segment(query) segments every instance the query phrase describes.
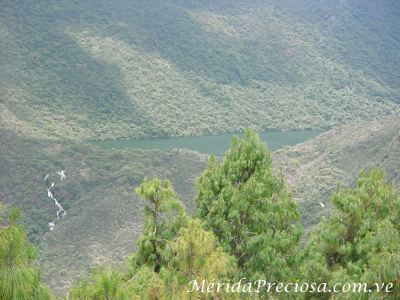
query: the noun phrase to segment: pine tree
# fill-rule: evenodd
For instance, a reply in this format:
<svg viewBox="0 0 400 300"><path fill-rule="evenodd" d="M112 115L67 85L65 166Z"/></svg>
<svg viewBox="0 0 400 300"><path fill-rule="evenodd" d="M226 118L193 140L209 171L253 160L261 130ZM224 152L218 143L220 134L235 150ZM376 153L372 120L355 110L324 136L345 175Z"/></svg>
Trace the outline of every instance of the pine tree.
<svg viewBox="0 0 400 300"><path fill-rule="evenodd" d="M332 198L334 208L330 217L322 222L310 237L301 270L305 280L311 282L328 283L332 286L336 283L355 282L368 283L368 289L373 288L374 283L383 284L394 283L393 293L380 292L380 294L360 293L351 293L316 295L318 299L328 298L332 297L338 299L400 299L400 276L399 272L400 254L400 195L394 186L385 182L383 171L378 169L374 169L369 172L362 173L354 189L340 188Z"/></svg>
<svg viewBox="0 0 400 300"><path fill-rule="evenodd" d="M109 267L110 268L102 268L96 269L92 271L89 277L81 281L78 285L74 287L70 290L69 299L74 300L74 299L79 300L112 300L116 299L121 300L132 300L128 291L126 283L124 281L123 273L117 270L115 270Z"/></svg>
<svg viewBox="0 0 400 300"><path fill-rule="evenodd" d="M139 267L145 264L152 266L155 272L159 272L163 262L163 257L166 243L176 237L180 227L184 223L186 218L183 205L177 198L171 184L168 180L160 180L155 178L151 181L144 179L143 183L135 191L149 203L145 208L145 222L144 231L138 243L138 249L134 257L134 264Z"/></svg>
<svg viewBox="0 0 400 300"><path fill-rule="evenodd" d="M299 213L296 205L286 187L282 176L274 175L270 153L254 131L246 129L243 141L235 137L224 159L220 164L214 157L210 158L207 169L197 181L197 194L196 201L198 206L197 215L204 223L206 229L212 230L225 250L233 254L237 259L242 272L240 276L257 279L267 279L271 281L281 281L292 277L298 251L298 245L302 230L299 221Z"/></svg>
<svg viewBox="0 0 400 300"><path fill-rule="evenodd" d="M42 300L51 299L51 296L47 288L40 282L40 272L33 264L36 257L36 252L33 246L29 244L23 227L17 223L20 213L18 209L13 209L10 214L7 226L0 229L0 299L5 300Z"/></svg>
<svg viewBox="0 0 400 300"><path fill-rule="evenodd" d="M135 291L135 295L148 299L235 299L235 295L227 295L224 290L218 292L215 290L208 293L195 290L190 292L194 279L200 286L204 279L205 285L218 282L225 283L230 282L236 269L235 259L231 256L223 251L212 232L204 231L199 220L189 219L186 225L181 228L176 239L169 242L167 246L170 252L171 258L167 264L163 265L158 273L154 272L147 267L149 266L144 266L131 275L130 284L130 290Z"/></svg>
<svg viewBox="0 0 400 300"><path fill-rule="evenodd" d="M182 227L177 238L172 244L173 261L171 263L173 269L178 271L185 284L181 291L187 294L188 284L195 280L200 284L204 279L206 283L229 282L236 269L236 263L234 258L223 251L213 233L203 229L199 220L191 219L187 226ZM194 292L186 296L188 298L193 299L201 293ZM210 295L221 297L222 293L215 292Z"/></svg>

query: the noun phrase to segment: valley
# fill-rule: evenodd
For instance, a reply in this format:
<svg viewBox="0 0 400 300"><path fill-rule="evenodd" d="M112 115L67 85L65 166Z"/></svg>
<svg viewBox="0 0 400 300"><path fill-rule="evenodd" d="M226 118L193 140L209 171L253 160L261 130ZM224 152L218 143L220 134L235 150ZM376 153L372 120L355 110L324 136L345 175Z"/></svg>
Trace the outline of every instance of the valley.
<svg viewBox="0 0 400 300"><path fill-rule="evenodd" d="M39 247L41 255L40 263L46 280L54 290L63 293L80 277L85 275L90 267L107 263L122 263L135 248L135 242L141 231L143 218L142 211L144 203L132 192L144 177L156 176L170 179L189 213L194 211L193 199L195 195L194 182L207 166L208 155L187 150L171 149L158 150L127 148L117 149L94 146L87 143L65 142L18 137L11 132L1 131L1 153L0 162L4 171L14 175L7 177L1 177L0 184L3 202L20 206L31 239ZM383 120L351 126L343 126L323 133L300 144L275 150L273 156L276 172L283 172L302 213L302 219L307 231L323 217L329 214L330 204L329 199L338 184L351 185L361 170L370 166L382 166L390 179L400 186L399 168L400 117L395 115ZM64 169L68 176L58 188L57 193L68 214L58 222L53 231L48 228L49 216L56 214L54 206L46 200L43 190L43 178L47 171ZM321 202L325 203L325 209L320 206Z"/></svg>
<svg viewBox="0 0 400 300"><path fill-rule="evenodd" d="M205 242L199 246L198 272L232 280L242 272L268 273L274 281L293 279L301 273L307 279L327 280L373 278L383 265L389 277L399 272L390 268L400 263L399 206L395 188L400 189L400 4L398 0L352 0L330 1L302 0L132 0L96 1L2 0L0 7L0 218L0 299L4 290L17 291L13 284L22 278L31 278L34 284L43 280L57 297L64 297L79 280L85 290L87 275L96 267L112 266L122 273L107 273L105 283L118 283L131 292L139 287L132 283L138 274L140 288L150 276L154 281L149 293L174 288L196 273L178 257L177 241L194 247L200 241L192 239L190 229L203 236ZM8 276L9 257L13 252L16 269L28 272L23 276ZM35 286L24 299L49 300ZM361 171L382 168L389 183L385 183L379 170L358 179ZM355 238L358 223L369 229ZM167 211L177 213L170 218L157 216ZM96 295L85 299L115 299ZM227 268L235 275L220 273ZM339 200L331 197L340 190ZM241 144L234 136L247 140ZM169 246L162 254L157 250ZM370 255L376 260L366 262Z"/></svg>

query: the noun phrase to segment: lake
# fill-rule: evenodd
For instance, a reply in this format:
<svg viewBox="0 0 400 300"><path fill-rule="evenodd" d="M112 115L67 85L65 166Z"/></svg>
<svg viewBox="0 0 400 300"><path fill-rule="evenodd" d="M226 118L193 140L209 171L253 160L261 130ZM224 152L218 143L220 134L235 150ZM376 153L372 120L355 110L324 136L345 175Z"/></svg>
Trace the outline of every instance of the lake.
<svg viewBox="0 0 400 300"><path fill-rule="evenodd" d="M220 134L216 135L212 135L189 137L165 138L117 140L94 141L93 143L107 149L114 148L122 149L127 148L156 149L183 148L208 154L221 155L227 150L234 135L242 136L242 134ZM270 150L275 150L287 146L294 145L305 141L318 135L323 131L313 130L306 130L302 131L271 131L259 133L262 140L266 142Z"/></svg>

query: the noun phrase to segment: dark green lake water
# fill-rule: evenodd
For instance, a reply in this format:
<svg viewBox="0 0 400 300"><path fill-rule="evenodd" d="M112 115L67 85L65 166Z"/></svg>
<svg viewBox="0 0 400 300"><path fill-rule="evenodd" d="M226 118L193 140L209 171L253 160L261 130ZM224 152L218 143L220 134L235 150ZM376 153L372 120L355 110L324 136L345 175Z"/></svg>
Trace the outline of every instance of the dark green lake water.
<svg viewBox="0 0 400 300"><path fill-rule="evenodd" d="M116 141L110 140L92 142L104 148L119 148L117 149L128 148L155 149L183 148L209 154L222 155L228 148L233 135L243 136L241 134L221 134L217 135L189 137L167 138L142 139L120 140ZM303 142L316 136L323 131L309 130L305 131L291 131L281 132L277 131L263 132L260 133L260 137L267 143L269 149L273 150Z"/></svg>

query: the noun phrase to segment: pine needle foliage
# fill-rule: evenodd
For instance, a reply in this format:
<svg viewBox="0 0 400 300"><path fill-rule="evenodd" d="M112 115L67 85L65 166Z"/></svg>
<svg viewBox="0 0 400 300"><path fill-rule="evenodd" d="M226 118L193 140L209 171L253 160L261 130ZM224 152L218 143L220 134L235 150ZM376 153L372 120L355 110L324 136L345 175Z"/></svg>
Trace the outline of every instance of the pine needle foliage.
<svg viewBox="0 0 400 300"><path fill-rule="evenodd" d="M126 300L131 299L127 296L129 295L124 282L123 281L123 274L117 270L110 267L106 267L102 268L94 269L89 277L83 280L75 287L71 289L70 294L70 299L83 300L92 300L96 299L100 300L112 300L116 299L121 300Z"/></svg>
<svg viewBox="0 0 400 300"><path fill-rule="evenodd" d="M363 282L368 283L368 289L373 288L375 283L380 284L394 283L391 294L384 291L377 293L353 293L332 295L328 294L317 296L322 299L333 297L335 299L400 299L400 275L399 271L400 255L400 195L395 186L385 181L383 170L373 169L368 172L363 172L358 180L355 189L340 188L333 197L332 201L335 207L330 217L322 222L319 226L311 235L308 243L304 261L301 267L305 280L313 282L326 282L331 284L347 282Z"/></svg>
<svg viewBox="0 0 400 300"><path fill-rule="evenodd" d="M143 235L138 242L138 248L133 263L139 267L146 264L152 266L155 272L159 272L164 261L163 257L165 253L165 249L167 242L173 239L177 234L181 225L185 222L185 215L183 205L177 198L169 180L161 180L157 178L150 180L145 178L142 184L136 189L136 193L146 200L148 204L145 208L145 222Z"/></svg>
<svg viewBox="0 0 400 300"><path fill-rule="evenodd" d="M243 139L234 138L227 153L222 162L213 157L210 158L208 167L197 181L197 194L196 201L198 206L197 215L204 223L205 228L214 232L225 251L232 253L237 259L241 270L240 275L248 278L265 279L272 281L281 281L293 277L293 270L298 252L298 245L302 230L299 220L299 212L295 203L286 187L282 176L273 174L271 156L266 146L261 142L259 137L255 131L247 129Z"/></svg>
<svg viewBox="0 0 400 300"><path fill-rule="evenodd" d="M34 248L28 241L23 227L17 223L21 212L17 209L12 209L8 219L8 225L0 229L0 299L5 300L46 300L52 298L47 288L41 283L39 270L35 267L34 262L36 256L36 252Z"/></svg>

